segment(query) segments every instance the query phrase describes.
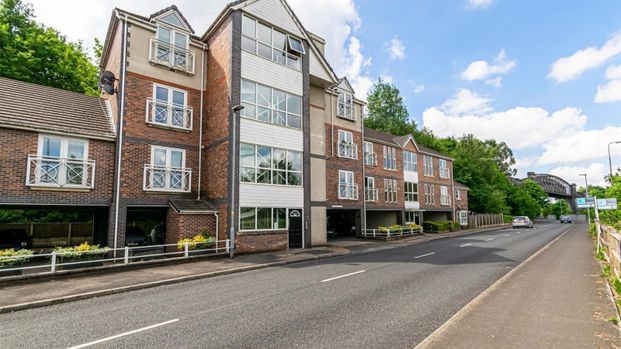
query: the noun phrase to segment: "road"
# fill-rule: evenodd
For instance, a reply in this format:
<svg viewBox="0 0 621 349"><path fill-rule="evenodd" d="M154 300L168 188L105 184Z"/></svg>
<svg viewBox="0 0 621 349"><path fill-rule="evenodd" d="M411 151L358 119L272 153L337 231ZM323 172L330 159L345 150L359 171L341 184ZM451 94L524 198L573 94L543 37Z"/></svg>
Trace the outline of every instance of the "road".
<svg viewBox="0 0 621 349"><path fill-rule="evenodd" d="M474 298L514 267L568 229L570 225L549 222L538 224L531 230L502 229L455 238L440 239L417 245L405 244L399 248L206 279L7 314L0 315L0 348L68 348L72 347L119 348L413 348Z"/></svg>

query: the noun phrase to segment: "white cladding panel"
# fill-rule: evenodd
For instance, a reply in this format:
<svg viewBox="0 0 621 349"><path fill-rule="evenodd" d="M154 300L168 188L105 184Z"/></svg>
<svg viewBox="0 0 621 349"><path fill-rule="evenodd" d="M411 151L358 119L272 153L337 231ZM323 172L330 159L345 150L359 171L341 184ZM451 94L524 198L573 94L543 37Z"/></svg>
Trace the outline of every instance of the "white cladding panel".
<svg viewBox="0 0 621 349"><path fill-rule="evenodd" d="M330 75L326 70L320 60L320 59L314 51L310 50L309 49L310 53L310 75L312 75L320 78L327 81L332 81Z"/></svg>
<svg viewBox="0 0 621 349"><path fill-rule="evenodd" d="M244 10L256 17L277 27L281 28L290 33L296 35L302 39L304 36L287 10L281 0L258 0L247 5Z"/></svg>
<svg viewBox="0 0 621 349"><path fill-rule="evenodd" d="M295 70L242 50L241 75L242 77L265 85L301 96L303 95L303 76L301 72Z"/></svg>
<svg viewBox="0 0 621 349"><path fill-rule="evenodd" d="M416 210L420 209L420 204L417 200L417 202L412 202L406 201L405 204L405 209L408 210Z"/></svg>
<svg viewBox="0 0 621 349"><path fill-rule="evenodd" d="M406 171L404 171L404 181L407 182L411 182L418 183L418 172Z"/></svg>
<svg viewBox="0 0 621 349"><path fill-rule="evenodd" d="M302 208L304 204L304 189L301 187L294 187L280 186L240 183L240 201L239 203L240 207L266 207L289 208Z"/></svg>
<svg viewBox="0 0 621 349"><path fill-rule="evenodd" d="M292 150L303 152L303 132L300 130L288 128L245 118L241 118L240 125L240 141L244 143L249 143L275 147L283 149Z"/></svg>

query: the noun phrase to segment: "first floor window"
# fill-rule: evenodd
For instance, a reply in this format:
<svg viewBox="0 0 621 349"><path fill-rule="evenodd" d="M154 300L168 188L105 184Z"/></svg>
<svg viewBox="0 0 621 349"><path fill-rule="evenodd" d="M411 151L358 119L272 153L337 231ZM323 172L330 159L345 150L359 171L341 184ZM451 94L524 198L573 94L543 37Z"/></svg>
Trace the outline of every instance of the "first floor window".
<svg viewBox="0 0 621 349"><path fill-rule="evenodd" d="M185 180L185 150L172 148L159 147L153 146L152 151L151 166L152 164L151 188L156 189L167 189L180 190L184 188Z"/></svg>
<svg viewBox="0 0 621 349"><path fill-rule="evenodd" d="M457 200L461 200L461 193L459 189L455 189L455 199Z"/></svg>
<svg viewBox="0 0 621 349"><path fill-rule="evenodd" d="M242 143L240 146L240 182L279 185L302 186L302 153L300 152L250 144Z"/></svg>
<svg viewBox="0 0 621 349"><path fill-rule="evenodd" d="M404 189L405 197L405 201L412 202L417 202L418 200L418 185L417 183L409 182L405 182L405 191Z"/></svg>
<svg viewBox="0 0 621 349"><path fill-rule="evenodd" d="M444 206L450 205L450 200L449 191L447 186L440 186L440 199L441 205L446 205Z"/></svg>
<svg viewBox="0 0 621 349"><path fill-rule="evenodd" d="M283 230L287 229L287 208L274 208L252 207L240 207L240 230L244 231L265 230Z"/></svg>
<svg viewBox="0 0 621 349"><path fill-rule="evenodd" d="M403 151L404 163L404 171L416 172L417 170L417 155L414 153L407 151Z"/></svg>
<svg viewBox="0 0 621 349"><path fill-rule="evenodd" d="M396 150L394 147L384 146L383 145L384 169L395 170L396 170L397 166L396 161Z"/></svg>
<svg viewBox="0 0 621 349"><path fill-rule="evenodd" d="M449 171L447 161L443 159L440 159L438 163L439 163L439 176L442 178L449 178Z"/></svg>
<svg viewBox="0 0 621 349"><path fill-rule="evenodd" d="M397 202L397 181L393 179L384 179L385 202Z"/></svg>
<svg viewBox="0 0 621 349"><path fill-rule="evenodd" d="M85 163L88 153L88 141L55 136L41 135L39 139L37 159L34 167L35 171L35 183L40 184L69 185L84 185L85 181L88 176L87 171L88 164Z"/></svg>
<svg viewBox="0 0 621 349"><path fill-rule="evenodd" d="M433 176L433 158L429 156L425 155L423 156L424 174L426 176Z"/></svg>

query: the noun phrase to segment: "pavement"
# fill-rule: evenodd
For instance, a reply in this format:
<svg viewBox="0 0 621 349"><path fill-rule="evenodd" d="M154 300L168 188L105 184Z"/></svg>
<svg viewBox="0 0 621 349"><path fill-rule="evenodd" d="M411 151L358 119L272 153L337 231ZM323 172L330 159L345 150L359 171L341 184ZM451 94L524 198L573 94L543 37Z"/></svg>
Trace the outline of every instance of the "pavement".
<svg viewBox="0 0 621 349"><path fill-rule="evenodd" d="M559 236L564 236L526 265L551 252L552 248L574 234L586 235L582 226L564 235L573 226L547 222L536 224L534 229L518 230L499 228L489 231L416 243L398 242L366 253L351 253L333 258L321 259L172 284L9 313L0 314L0 347L13 348L51 347L60 348L122 348L371 348L413 348L447 322L499 280L514 279L518 273L511 271ZM577 332L583 340L580 347L592 348L601 343L598 337L618 329L609 322L598 323L599 332ZM533 290L543 292L550 301L566 292L563 283L539 289L540 281L530 284ZM557 337L572 336L560 325L550 326L550 347L563 347ZM488 348L471 338L462 339L460 347ZM592 245L587 239L582 241L582 253L591 256ZM573 277L596 280L597 269ZM519 317L512 324L517 327L533 319ZM607 317L605 299L601 298L601 318ZM576 258L587 264L594 261L576 253ZM571 318L565 318L569 330L576 330ZM583 302L598 302L592 293ZM504 313L504 306L496 304L497 313ZM565 308L575 308L577 304L563 303ZM577 262L566 266L580 269ZM612 302L608 300L608 311L612 310ZM558 263L553 257L547 264ZM518 314L523 310L508 308Z"/></svg>
<svg viewBox="0 0 621 349"><path fill-rule="evenodd" d="M612 325L611 318L618 318L607 283L601 276L601 267L594 257L593 241L586 232L586 226L581 223L528 262L497 283L490 289L472 302L416 348L566 348L621 348L621 338L618 326Z"/></svg>

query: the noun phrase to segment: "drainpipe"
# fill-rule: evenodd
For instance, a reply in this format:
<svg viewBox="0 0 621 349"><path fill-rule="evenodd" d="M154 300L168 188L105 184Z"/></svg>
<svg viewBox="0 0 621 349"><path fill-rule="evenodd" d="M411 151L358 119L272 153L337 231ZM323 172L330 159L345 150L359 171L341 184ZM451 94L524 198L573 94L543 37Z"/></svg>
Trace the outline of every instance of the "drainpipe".
<svg viewBox="0 0 621 349"><path fill-rule="evenodd" d="M240 112L245 107L238 105L232 108L233 115L231 140L232 144L232 156L231 185L232 193L231 197L230 220L229 239L231 240L230 247L231 245L230 256L233 259L235 248L235 201L236 179L236 175L237 169L236 162L237 128L236 121L238 117Z"/></svg>
<svg viewBox="0 0 621 349"><path fill-rule="evenodd" d="M199 138L198 155L198 166L197 195L197 200L201 200L201 190L202 168L202 159L203 137L203 108L204 104L205 82L204 84L205 76L205 52L207 48L207 45L203 43L201 63L201 87L200 94L201 92L200 101Z"/></svg>
<svg viewBox="0 0 621 349"><path fill-rule="evenodd" d="M365 147L364 146L365 138L364 117L362 111L362 106L361 109L361 114L362 140L361 144L362 152L362 166L363 200L363 209L362 230L363 234L366 230L367 226L367 215L366 192L366 175L365 156L364 151Z"/></svg>
<svg viewBox="0 0 621 349"><path fill-rule="evenodd" d="M335 89L330 90L330 105L331 125L331 137L330 141L331 149L330 158L334 157L334 109L335 107L333 103L333 95L336 91L336 87Z"/></svg>
<svg viewBox="0 0 621 349"><path fill-rule="evenodd" d="M452 189L450 199L452 203L452 209L453 213L452 220L455 221L456 221L456 217L455 194L455 185L453 169L453 162L451 162L450 174L451 176L452 185Z"/></svg>
<svg viewBox="0 0 621 349"><path fill-rule="evenodd" d="M122 162L123 129L124 124L125 90L126 65L127 63L126 59L127 55L127 15L122 16L115 10L117 19L121 19L123 22L122 56L121 74L120 85L121 89L120 98L120 108L119 125L118 129L119 133L118 144L116 183L115 208L114 235L114 250L113 254L116 258L116 249L118 244L119 216L120 206L119 208L120 194L121 168Z"/></svg>

